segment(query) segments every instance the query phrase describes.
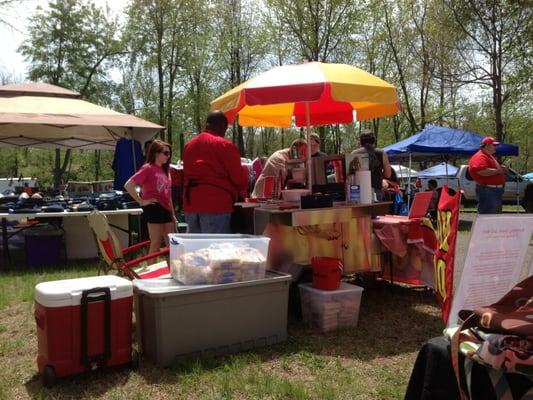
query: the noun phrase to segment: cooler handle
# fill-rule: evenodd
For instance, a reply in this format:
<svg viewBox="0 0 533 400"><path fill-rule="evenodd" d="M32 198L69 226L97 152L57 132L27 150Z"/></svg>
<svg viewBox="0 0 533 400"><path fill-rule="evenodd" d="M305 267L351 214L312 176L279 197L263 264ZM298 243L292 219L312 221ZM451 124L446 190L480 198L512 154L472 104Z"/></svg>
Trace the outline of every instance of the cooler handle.
<svg viewBox="0 0 533 400"><path fill-rule="evenodd" d="M81 337L81 363L87 368L91 368L94 363L98 364L111 358L111 295L109 287L97 287L83 291L80 303L81 331L80 329ZM104 352L90 357L88 355L88 304L92 302L103 301L104 301Z"/></svg>

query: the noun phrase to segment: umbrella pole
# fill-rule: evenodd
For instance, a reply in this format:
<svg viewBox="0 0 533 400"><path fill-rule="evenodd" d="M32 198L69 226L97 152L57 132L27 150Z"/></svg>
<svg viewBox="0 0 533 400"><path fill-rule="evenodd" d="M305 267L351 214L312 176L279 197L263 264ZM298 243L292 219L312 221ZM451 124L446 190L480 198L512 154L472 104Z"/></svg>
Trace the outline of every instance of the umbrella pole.
<svg viewBox="0 0 533 400"><path fill-rule="evenodd" d="M311 148L311 144L310 137L311 133L310 118L310 106L309 102L305 102L306 120L306 128L307 132L306 136L307 142L307 152L306 150L308 177L307 187L312 193L312 179Z"/></svg>

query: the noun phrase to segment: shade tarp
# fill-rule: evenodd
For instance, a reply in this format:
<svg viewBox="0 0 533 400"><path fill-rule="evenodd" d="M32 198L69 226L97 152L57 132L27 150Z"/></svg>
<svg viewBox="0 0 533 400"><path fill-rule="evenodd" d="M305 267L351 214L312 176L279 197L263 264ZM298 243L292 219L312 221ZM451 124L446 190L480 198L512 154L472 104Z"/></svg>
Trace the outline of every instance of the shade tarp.
<svg viewBox="0 0 533 400"><path fill-rule="evenodd" d="M384 149L388 156L391 157L427 156L435 155L468 156L477 152L484 136L467 131L444 127L431 125L427 125L422 131L406 139L391 145L385 147ZM496 147L496 155L503 156L517 156L519 152L518 146L502 143Z"/></svg>
<svg viewBox="0 0 533 400"><path fill-rule="evenodd" d="M446 176L455 176L460 169L446 162L443 162L439 164L423 170L418 173L418 177L425 177Z"/></svg>
<svg viewBox="0 0 533 400"><path fill-rule="evenodd" d="M23 147L27 146L41 148L114 149L116 141L121 138L132 138L142 143L154 137L163 127L132 115L120 113L77 98L74 92L48 84L29 84L0 86L0 147Z"/></svg>

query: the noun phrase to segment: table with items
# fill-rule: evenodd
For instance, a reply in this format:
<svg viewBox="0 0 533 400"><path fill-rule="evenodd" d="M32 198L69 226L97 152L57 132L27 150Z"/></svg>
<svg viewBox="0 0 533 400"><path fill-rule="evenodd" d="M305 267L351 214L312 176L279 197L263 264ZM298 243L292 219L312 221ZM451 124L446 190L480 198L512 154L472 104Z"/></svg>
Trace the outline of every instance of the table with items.
<svg viewBox="0 0 533 400"><path fill-rule="evenodd" d="M414 285L422 285L432 288L434 287L434 255L437 243L436 233L429 219L425 218L408 219L404 217L386 215L373 219L373 228L375 239L372 252L382 266L383 278Z"/></svg>
<svg viewBox="0 0 533 400"><path fill-rule="evenodd" d="M0 217L2 222L2 240L4 255L10 263L9 244L9 238L14 234L20 233L20 228L36 226L32 223L20 226L13 233L8 226L8 221L26 221L53 222L58 224L64 232L65 238L66 259L88 259L98 257L98 249L92 232L85 218L91 211L61 211L56 212L16 213L0 213ZM106 215L111 226L116 228L116 233L122 246L127 247L132 240L130 233L131 229L129 217L142 214L142 209L138 208L130 209L108 210L100 211Z"/></svg>

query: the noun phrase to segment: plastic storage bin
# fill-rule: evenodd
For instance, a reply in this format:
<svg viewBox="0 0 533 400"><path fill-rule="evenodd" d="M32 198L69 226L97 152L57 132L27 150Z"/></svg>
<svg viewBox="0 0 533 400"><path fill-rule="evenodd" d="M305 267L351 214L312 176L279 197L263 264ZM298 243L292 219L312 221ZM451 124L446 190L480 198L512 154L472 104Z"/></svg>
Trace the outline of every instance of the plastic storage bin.
<svg viewBox="0 0 533 400"><path fill-rule="evenodd" d="M246 281L264 278L265 274L270 238L262 236L231 234L212 235L208 234L169 234L170 250L170 271L173 278L183 284L188 285L197 285L230 283Z"/></svg>
<svg viewBox="0 0 533 400"><path fill-rule="evenodd" d="M314 289L309 283L299 284L303 321L309 326L314 329L324 332L331 331L341 327L353 327L357 326L359 316L359 312L363 288L358 286L342 282L338 290L325 290Z"/></svg>
<svg viewBox="0 0 533 400"><path fill-rule="evenodd" d="M33 267L40 267L60 264L60 256L63 234L62 230L52 226L43 226L41 227L35 227L27 229L22 232L25 239L25 249L27 265Z"/></svg>
<svg viewBox="0 0 533 400"><path fill-rule="evenodd" d="M35 309L34 314L37 326L37 336L38 346L37 365L46 386L52 385L57 377L63 377L88 371L98 367L126 364L132 361L131 336L132 330L132 310L133 290L131 281L115 276L100 276L39 283L35 288Z"/></svg>
<svg viewBox="0 0 533 400"><path fill-rule="evenodd" d="M228 354L285 341L287 333L288 292L291 279L290 275L268 271L264 279L223 285L184 286L171 279L156 279L134 280L135 311L138 343L142 354L159 366L168 366L177 358L192 356L210 356Z"/></svg>

